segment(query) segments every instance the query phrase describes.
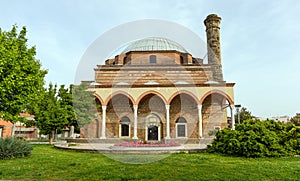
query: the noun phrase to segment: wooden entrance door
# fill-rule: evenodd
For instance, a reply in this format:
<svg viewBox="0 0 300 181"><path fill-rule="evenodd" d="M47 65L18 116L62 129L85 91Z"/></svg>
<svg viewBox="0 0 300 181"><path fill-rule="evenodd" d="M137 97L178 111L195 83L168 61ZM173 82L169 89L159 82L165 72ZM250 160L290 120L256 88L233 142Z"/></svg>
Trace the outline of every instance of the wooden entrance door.
<svg viewBox="0 0 300 181"><path fill-rule="evenodd" d="M148 140L151 140L149 141L154 140L158 140L158 127L156 126L149 126L148 129Z"/></svg>

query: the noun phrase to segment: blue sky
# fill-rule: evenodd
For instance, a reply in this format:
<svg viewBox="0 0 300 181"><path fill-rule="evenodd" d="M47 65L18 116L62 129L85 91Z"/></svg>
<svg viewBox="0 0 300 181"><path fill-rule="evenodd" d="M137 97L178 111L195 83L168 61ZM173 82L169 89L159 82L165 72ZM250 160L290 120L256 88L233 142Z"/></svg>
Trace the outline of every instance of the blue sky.
<svg viewBox="0 0 300 181"><path fill-rule="evenodd" d="M300 20L300 0L274 0L270 1L264 0L253 0L249 1L233 0L220 1L214 0L175 0L171 1L157 0L113 0L109 1L99 0L45 0L41 1L37 0L18 1L14 0L1 0L0 5L0 27L4 30L10 30L13 24L27 27L29 44L37 47L37 57L41 62L44 68L49 70L46 81L61 84L73 84L77 66L85 51L94 40L115 26L136 20L149 19L158 19L171 21L182 25L188 28L205 40L205 28L202 22L208 14L215 13L222 17L221 30L221 43L224 77L227 82L235 82L235 102L247 108L256 116L268 117L286 115L292 116L300 111L300 98L298 94L300 89ZM99 60L100 65L103 60Z"/></svg>

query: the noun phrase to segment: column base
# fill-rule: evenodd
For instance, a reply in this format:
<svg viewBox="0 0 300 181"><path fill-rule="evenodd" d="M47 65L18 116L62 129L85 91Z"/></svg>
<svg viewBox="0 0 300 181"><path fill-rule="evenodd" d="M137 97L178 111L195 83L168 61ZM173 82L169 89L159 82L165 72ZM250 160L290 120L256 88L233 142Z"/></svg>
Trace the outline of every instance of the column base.
<svg viewBox="0 0 300 181"><path fill-rule="evenodd" d="M167 136L163 139L171 139L171 137L169 136Z"/></svg>
<svg viewBox="0 0 300 181"><path fill-rule="evenodd" d="M106 139L106 137L101 136L100 139Z"/></svg>
<svg viewBox="0 0 300 181"><path fill-rule="evenodd" d="M133 137L131 138L137 140L139 138L137 137Z"/></svg>

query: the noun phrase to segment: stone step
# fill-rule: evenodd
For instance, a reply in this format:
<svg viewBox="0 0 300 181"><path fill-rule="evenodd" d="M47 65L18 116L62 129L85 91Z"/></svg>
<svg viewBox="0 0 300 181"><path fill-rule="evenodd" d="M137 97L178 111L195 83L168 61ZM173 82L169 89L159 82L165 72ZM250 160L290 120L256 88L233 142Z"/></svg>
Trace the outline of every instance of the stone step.
<svg viewBox="0 0 300 181"><path fill-rule="evenodd" d="M109 143L113 144L125 142L129 142L136 141L132 139L128 139L110 138L105 139L95 138L83 138L69 139L69 138L65 140L69 143ZM172 138L170 139L163 139L160 141L159 141L160 143L173 142L183 144L199 144L208 145L212 143L213 137L208 137L210 138L204 138L198 139L200 138L181 139Z"/></svg>

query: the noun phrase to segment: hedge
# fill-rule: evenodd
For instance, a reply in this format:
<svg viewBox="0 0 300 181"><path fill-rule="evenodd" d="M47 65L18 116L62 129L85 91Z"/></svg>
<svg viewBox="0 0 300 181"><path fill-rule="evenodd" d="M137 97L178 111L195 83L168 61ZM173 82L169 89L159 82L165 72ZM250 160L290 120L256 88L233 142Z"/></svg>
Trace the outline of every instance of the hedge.
<svg viewBox="0 0 300 181"><path fill-rule="evenodd" d="M237 124L235 131L228 128L222 130L217 133L216 136L211 145L208 146L208 152L219 153L230 155L248 157L272 157L289 156L297 154L300 154L300 127L293 124L286 125L280 122L276 122L272 120L263 121L257 120L247 120L241 124Z"/></svg>

